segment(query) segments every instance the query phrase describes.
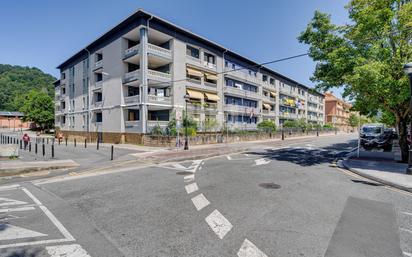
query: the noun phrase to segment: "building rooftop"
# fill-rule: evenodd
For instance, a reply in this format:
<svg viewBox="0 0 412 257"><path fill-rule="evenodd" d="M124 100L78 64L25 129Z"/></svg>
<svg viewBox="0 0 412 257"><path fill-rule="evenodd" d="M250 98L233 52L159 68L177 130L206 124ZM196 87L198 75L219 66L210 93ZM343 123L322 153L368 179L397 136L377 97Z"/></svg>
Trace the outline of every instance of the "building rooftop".
<svg viewBox="0 0 412 257"><path fill-rule="evenodd" d="M11 117L23 117L24 115L23 113L19 112L14 112L4 111L0 111L0 116Z"/></svg>

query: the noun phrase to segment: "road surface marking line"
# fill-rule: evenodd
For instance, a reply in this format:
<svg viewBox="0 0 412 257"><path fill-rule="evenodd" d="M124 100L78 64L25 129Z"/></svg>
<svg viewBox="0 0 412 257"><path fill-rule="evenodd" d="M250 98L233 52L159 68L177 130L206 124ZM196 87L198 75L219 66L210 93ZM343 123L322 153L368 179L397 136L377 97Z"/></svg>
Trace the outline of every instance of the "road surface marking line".
<svg viewBox="0 0 412 257"><path fill-rule="evenodd" d="M231 156L227 155L226 156L228 160L232 160Z"/></svg>
<svg viewBox="0 0 412 257"><path fill-rule="evenodd" d="M263 158L255 160L256 167L257 166L261 165L265 165L271 162L269 161L268 161Z"/></svg>
<svg viewBox="0 0 412 257"><path fill-rule="evenodd" d="M26 238L39 237L49 236L45 234L35 231L21 227L16 226L8 224L2 224L1 227L0 236L0 240L10 240Z"/></svg>
<svg viewBox="0 0 412 257"><path fill-rule="evenodd" d="M187 194L190 194L198 190L198 187L196 183L191 183L193 184L186 185L185 188L187 192Z"/></svg>
<svg viewBox="0 0 412 257"><path fill-rule="evenodd" d="M412 234L412 230L407 229L403 228L400 228L401 231L404 231Z"/></svg>
<svg viewBox="0 0 412 257"><path fill-rule="evenodd" d="M210 204L210 203L207 199L203 194L199 194L191 199L197 210L198 211L199 211Z"/></svg>
<svg viewBox="0 0 412 257"><path fill-rule="evenodd" d="M205 220L217 236L221 239L223 239L228 232L233 228L233 225L217 210L215 210L205 218Z"/></svg>
<svg viewBox="0 0 412 257"><path fill-rule="evenodd" d="M35 208L31 206L26 206L26 207L10 208L4 209L0 209L0 213L16 212L22 211L35 210Z"/></svg>
<svg viewBox="0 0 412 257"><path fill-rule="evenodd" d="M46 240L29 242L25 242L12 244L4 245L0 245L0 249L11 248L21 247L24 246L31 246L36 245L49 244L62 243L74 241L75 240L67 239L57 239L53 240Z"/></svg>
<svg viewBox="0 0 412 257"><path fill-rule="evenodd" d="M190 182L194 181L195 177L194 174L192 175L188 175L184 177L184 182Z"/></svg>
<svg viewBox="0 0 412 257"><path fill-rule="evenodd" d="M80 245L76 244L71 244L73 245L67 245L51 246L47 246L46 249L50 257L91 257Z"/></svg>
<svg viewBox="0 0 412 257"><path fill-rule="evenodd" d="M202 166L200 166L198 170L201 170L202 168Z"/></svg>
<svg viewBox="0 0 412 257"><path fill-rule="evenodd" d="M72 241L76 240L74 238L69 232L62 224L60 221L58 221L56 217L49 211L47 207L46 207L30 192L25 188L22 188L23 191L33 200L35 204L37 204L39 208L43 211L50 220L59 230L67 240L72 240Z"/></svg>
<svg viewBox="0 0 412 257"><path fill-rule="evenodd" d="M0 197L0 201L4 201L4 202L0 204L0 207L11 205L20 205L27 204L27 202L25 202L17 200L6 198Z"/></svg>
<svg viewBox="0 0 412 257"><path fill-rule="evenodd" d="M404 251L402 252L403 254L404 255L408 257L412 257L412 253L407 252Z"/></svg>
<svg viewBox="0 0 412 257"><path fill-rule="evenodd" d="M178 163L174 163L173 165L172 163L172 166L178 169L182 169L187 170L188 168Z"/></svg>
<svg viewBox="0 0 412 257"><path fill-rule="evenodd" d="M13 185L2 186L0 187L0 191L3 191L15 189L20 187L20 185L18 184L11 184Z"/></svg>
<svg viewBox="0 0 412 257"><path fill-rule="evenodd" d="M412 216L412 213L406 212L401 211L402 214Z"/></svg>
<svg viewBox="0 0 412 257"><path fill-rule="evenodd" d="M237 254L238 256L239 257L269 257L259 249L251 242L247 239L245 239L242 245Z"/></svg>

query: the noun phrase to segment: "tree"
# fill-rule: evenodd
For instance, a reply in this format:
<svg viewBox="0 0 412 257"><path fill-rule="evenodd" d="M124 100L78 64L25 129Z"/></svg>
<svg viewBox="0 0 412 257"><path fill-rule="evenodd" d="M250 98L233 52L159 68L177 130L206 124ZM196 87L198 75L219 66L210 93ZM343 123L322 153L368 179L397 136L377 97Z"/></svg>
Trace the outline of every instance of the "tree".
<svg viewBox="0 0 412 257"><path fill-rule="evenodd" d="M351 113L348 120L348 125L353 128L352 129L359 126L360 124L360 117L354 113Z"/></svg>
<svg viewBox="0 0 412 257"><path fill-rule="evenodd" d="M317 64L311 80L318 83L318 89L328 90L335 87L345 87L343 96L355 101L353 108L365 115L373 115L380 111L393 114L398 132L403 161L407 161L408 157L407 133L406 129L409 118L409 102L410 96L408 82L402 70L403 65L412 59L412 46L410 42L412 35L412 2L404 3L400 0L351 0L346 8L347 8L351 22L347 25L340 26L332 24L329 15L316 11L313 18L299 37L299 41L309 45L309 55Z"/></svg>
<svg viewBox="0 0 412 257"><path fill-rule="evenodd" d="M283 125L284 128L296 128L297 126L297 122L294 120L288 120L284 122Z"/></svg>
<svg viewBox="0 0 412 257"><path fill-rule="evenodd" d="M22 112L25 114L24 121L29 121L34 123L38 125L43 129L48 129L53 127L54 121L54 104L53 100L47 93L34 90L32 90L24 96L24 101L20 110Z"/></svg>
<svg viewBox="0 0 412 257"><path fill-rule="evenodd" d="M267 133L271 133L275 131L276 131L276 125L274 121L270 120L265 120L257 124L257 128Z"/></svg>

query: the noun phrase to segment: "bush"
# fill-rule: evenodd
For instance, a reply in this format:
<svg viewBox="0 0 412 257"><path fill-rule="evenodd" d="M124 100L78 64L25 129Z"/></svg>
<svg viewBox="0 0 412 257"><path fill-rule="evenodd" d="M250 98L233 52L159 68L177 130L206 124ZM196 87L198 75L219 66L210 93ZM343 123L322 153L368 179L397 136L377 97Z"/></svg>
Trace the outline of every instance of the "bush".
<svg viewBox="0 0 412 257"><path fill-rule="evenodd" d="M150 132L151 135L163 135L163 131L159 124L156 124L156 126L154 126Z"/></svg>
<svg viewBox="0 0 412 257"><path fill-rule="evenodd" d="M269 120L265 120L256 125L258 129L267 133L270 133L276 131L276 125L274 121Z"/></svg>
<svg viewBox="0 0 412 257"><path fill-rule="evenodd" d="M296 121L292 120L288 120L284 122L283 125L284 128L296 128L297 126L297 125Z"/></svg>
<svg viewBox="0 0 412 257"><path fill-rule="evenodd" d="M323 128L328 129L333 129L334 128L332 124L328 123L328 124L323 125Z"/></svg>

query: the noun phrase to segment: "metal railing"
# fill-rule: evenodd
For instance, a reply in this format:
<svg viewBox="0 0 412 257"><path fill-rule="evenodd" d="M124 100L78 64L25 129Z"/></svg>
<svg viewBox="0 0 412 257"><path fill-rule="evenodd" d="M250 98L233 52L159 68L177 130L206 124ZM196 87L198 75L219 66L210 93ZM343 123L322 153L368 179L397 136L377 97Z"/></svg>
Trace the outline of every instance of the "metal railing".
<svg viewBox="0 0 412 257"><path fill-rule="evenodd" d="M140 95L136 95L132 96L128 96L124 97L124 100L125 104L136 104L140 103Z"/></svg>

